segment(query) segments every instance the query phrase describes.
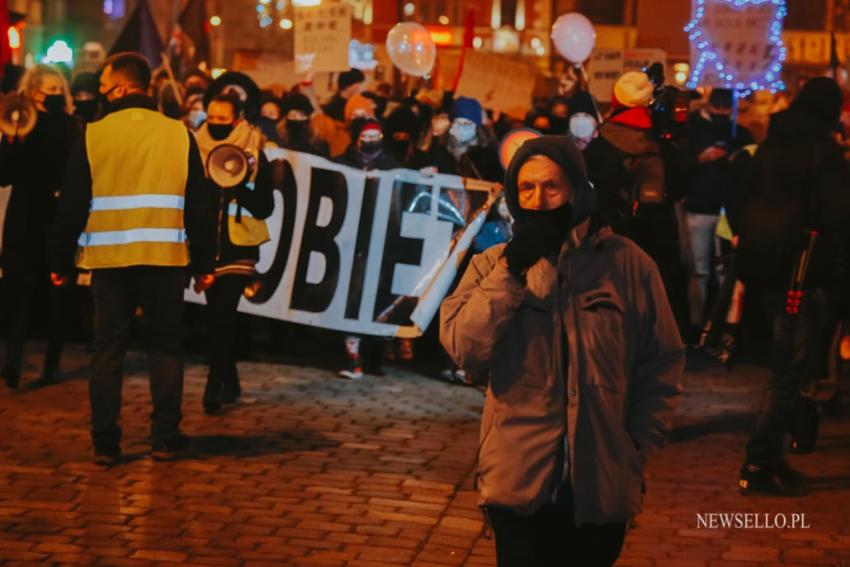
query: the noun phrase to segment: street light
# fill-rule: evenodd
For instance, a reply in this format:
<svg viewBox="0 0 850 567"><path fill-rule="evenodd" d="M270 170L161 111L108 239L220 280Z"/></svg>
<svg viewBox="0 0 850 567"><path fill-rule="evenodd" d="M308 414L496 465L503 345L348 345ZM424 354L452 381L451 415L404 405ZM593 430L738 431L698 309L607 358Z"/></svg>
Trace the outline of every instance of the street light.
<svg viewBox="0 0 850 567"><path fill-rule="evenodd" d="M214 27L221 25L222 21L221 17L217 15L215 15L210 18L210 25Z"/></svg>

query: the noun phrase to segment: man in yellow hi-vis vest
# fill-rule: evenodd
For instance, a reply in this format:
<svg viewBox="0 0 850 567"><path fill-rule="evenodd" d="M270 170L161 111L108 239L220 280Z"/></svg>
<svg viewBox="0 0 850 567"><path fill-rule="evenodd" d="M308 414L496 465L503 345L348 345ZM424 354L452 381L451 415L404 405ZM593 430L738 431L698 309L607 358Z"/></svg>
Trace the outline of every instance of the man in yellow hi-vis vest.
<svg viewBox="0 0 850 567"><path fill-rule="evenodd" d="M91 270L95 314L95 348L89 385L95 463L110 465L119 462L121 433L119 423L124 358L130 341L130 331L137 307L141 307L148 351L153 412L151 428L154 458L166 459L187 448L189 440L180 431L183 384L183 297L189 265L201 287L212 284L215 233L214 194L207 186L198 147L183 123L158 114L155 101L146 95L152 72L146 59L137 53L118 53L105 61L99 87L110 106L104 118L89 125L84 139L72 152L58 204L51 263L54 285L65 285L76 267Z"/></svg>

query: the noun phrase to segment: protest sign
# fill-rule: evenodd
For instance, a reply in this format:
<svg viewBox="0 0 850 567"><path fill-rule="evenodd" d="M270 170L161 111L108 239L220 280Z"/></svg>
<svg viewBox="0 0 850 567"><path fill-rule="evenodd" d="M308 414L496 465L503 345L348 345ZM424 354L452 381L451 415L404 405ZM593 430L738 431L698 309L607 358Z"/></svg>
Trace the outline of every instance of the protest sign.
<svg viewBox="0 0 850 567"><path fill-rule="evenodd" d="M536 79L535 72L528 64L496 55L467 50L463 67L455 95L476 98L486 109L497 109L510 116L524 118L529 109Z"/></svg>
<svg viewBox="0 0 850 567"><path fill-rule="evenodd" d="M264 50L250 50L244 49L235 51L233 62L233 70L243 72L253 79L261 89L273 89L278 86L286 90L290 89L292 85L306 78L306 73L296 73L295 64L292 58L283 54ZM335 91L335 83L332 79L332 73L322 72L313 74L313 86L316 96L321 100L331 96Z"/></svg>
<svg viewBox="0 0 850 567"><path fill-rule="evenodd" d="M623 73L630 71L640 71L656 61L666 65L667 55L665 51L660 49L631 49L597 48L592 53L588 65L588 70L590 81L590 91L598 102L605 103L611 102L614 84Z"/></svg>
<svg viewBox="0 0 850 567"><path fill-rule="evenodd" d="M691 43L691 75L688 85L693 88L700 86L722 87L740 90L762 90L783 88L780 73L787 49L782 45L782 20L784 15L783 7L774 2L765 2L761 0L701 0L700 5L694 7L694 18L686 27Z"/></svg>
<svg viewBox="0 0 850 567"><path fill-rule="evenodd" d="M349 43L351 39L351 6L341 3L334 3L317 6L296 6L294 24L294 52L296 72L344 71L349 69Z"/></svg>
<svg viewBox="0 0 850 567"><path fill-rule="evenodd" d="M250 314L353 333L382 336L419 337L432 320L456 276L457 270L502 186L445 174L426 177L413 170L365 171L340 165L319 157L278 148L266 149L266 156L278 170L276 177L284 181L275 191L275 211L267 221L272 239L261 246L258 267L260 292L249 300L243 297L238 310ZM189 289L186 295L188 301L203 302L203 298Z"/></svg>

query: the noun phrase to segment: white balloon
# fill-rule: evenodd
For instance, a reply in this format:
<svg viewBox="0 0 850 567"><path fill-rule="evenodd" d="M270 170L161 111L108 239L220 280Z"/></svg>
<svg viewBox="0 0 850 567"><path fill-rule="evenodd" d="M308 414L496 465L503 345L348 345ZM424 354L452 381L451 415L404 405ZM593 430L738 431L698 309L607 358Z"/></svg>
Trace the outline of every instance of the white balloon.
<svg viewBox="0 0 850 567"><path fill-rule="evenodd" d="M552 26L551 37L558 52L572 63L582 63L588 59L595 45L596 37L595 29L588 18L578 12L570 12L560 16Z"/></svg>
<svg viewBox="0 0 850 567"><path fill-rule="evenodd" d="M413 22L404 22L396 24L389 32L386 41L387 52L394 65L406 74L420 77L427 76L434 67L436 56L436 47L427 29L420 24Z"/></svg>

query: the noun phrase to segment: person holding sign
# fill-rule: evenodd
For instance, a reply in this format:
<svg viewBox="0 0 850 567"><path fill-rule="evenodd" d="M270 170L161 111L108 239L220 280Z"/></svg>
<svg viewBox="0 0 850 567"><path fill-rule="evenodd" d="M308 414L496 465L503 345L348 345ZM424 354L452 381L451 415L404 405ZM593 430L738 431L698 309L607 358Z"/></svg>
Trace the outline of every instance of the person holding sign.
<svg viewBox="0 0 850 567"><path fill-rule="evenodd" d="M551 565L612 566L621 552L627 522L641 510L643 472L648 456L667 440L674 403L681 391L685 352L655 263L633 243L595 220L595 196L580 152L568 137L545 136L525 142L512 158L505 177L505 197L515 222L513 239L474 257L458 287L443 303L440 314L440 341L460 367L491 372L482 418L477 477L481 503L493 524L498 567L521 567Z"/></svg>
<svg viewBox="0 0 850 567"><path fill-rule="evenodd" d="M207 169L208 181L218 193L216 209L217 226L216 230L215 281L205 292L207 302L209 342L208 358L209 372L203 398L203 406L206 413L218 413L222 404L235 402L242 393L236 365L235 346L238 305L244 290L256 273L255 267L259 257L259 245L269 240L269 233L264 219L270 216L274 209L272 169L262 150L266 140L260 131L242 118L240 101L232 95L218 95L211 100L207 108L208 120L195 134L200 152ZM228 145L240 150L255 163L241 180L234 180L232 186L218 186L210 169L223 166L209 156L217 149Z"/></svg>

